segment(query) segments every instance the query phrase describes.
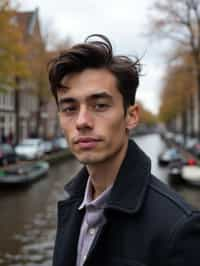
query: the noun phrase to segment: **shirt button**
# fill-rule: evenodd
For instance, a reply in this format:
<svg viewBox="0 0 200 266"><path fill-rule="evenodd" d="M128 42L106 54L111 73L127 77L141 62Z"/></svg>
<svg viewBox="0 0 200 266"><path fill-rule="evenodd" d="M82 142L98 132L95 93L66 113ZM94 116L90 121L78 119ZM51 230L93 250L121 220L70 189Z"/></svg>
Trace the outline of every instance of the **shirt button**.
<svg viewBox="0 0 200 266"><path fill-rule="evenodd" d="M89 234L92 235L94 235L96 230L94 229L96 228L90 228L89 230Z"/></svg>

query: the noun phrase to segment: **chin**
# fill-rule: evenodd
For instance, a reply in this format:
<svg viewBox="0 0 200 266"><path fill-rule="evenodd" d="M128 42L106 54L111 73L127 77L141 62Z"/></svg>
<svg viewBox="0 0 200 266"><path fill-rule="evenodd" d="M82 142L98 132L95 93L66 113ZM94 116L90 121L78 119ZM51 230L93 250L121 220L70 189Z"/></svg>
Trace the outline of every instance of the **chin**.
<svg viewBox="0 0 200 266"><path fill-rule="evenodd" d="M107 159L105 158L103 157L105 156L98 156L100 155L94 156L95 155L85 156L79 156L81 155L77 156L75 155L78 160L79 161L84 164L87 165L92 164L96 164L104 162Z"/></svg>
<svg viewBox="0 0 200 266"><path fill-rule="evenodd" d="M103 162L104 160L97 159L93 158L77 158L80 162L81 163L86 165L93 164L97 164Z"/></svg>

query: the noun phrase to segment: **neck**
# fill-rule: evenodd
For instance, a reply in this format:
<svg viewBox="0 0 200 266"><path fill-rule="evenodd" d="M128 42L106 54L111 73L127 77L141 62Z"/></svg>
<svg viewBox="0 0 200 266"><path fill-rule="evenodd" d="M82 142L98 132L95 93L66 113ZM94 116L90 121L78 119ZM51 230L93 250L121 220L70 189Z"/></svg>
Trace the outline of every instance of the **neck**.
<svg viewBox="0 0 200 266"><path fill-rule="evenodd" d="M127 143L123 146L119 152L112 157L103 162L93 165L87 165L87 169L91 177L91 181L93 186L93 199L97 198L97 197L111 185L113 184L116 178L121 165L124 159L127 150L128 144L128 140Z"/></svg>

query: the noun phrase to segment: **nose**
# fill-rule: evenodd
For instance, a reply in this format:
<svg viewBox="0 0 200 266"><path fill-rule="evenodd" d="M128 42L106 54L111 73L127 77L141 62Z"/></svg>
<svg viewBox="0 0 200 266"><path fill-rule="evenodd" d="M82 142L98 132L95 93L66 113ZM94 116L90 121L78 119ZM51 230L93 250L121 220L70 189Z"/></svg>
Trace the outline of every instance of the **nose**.
<svg viewBox="0 0 200 266"><path fill-rule="evenodd" d="M76 122L76 127L78 130L85 129L89 129L93 127L93 121L91 112L86 108L88 107L81 107L78 114Z"/></svg>

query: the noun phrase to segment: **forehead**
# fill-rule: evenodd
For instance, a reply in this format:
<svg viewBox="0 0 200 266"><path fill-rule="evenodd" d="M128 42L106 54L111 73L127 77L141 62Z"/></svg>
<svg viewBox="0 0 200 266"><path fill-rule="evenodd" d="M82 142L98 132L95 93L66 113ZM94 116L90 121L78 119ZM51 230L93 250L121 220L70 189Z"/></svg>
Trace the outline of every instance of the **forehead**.
<svg viewBox="0 0 200 266"><path fill-rule="evenodd" d="M112 73L105 69L87 69L79 73L74 73L68 76L66 76L62 79L61 84L65 87L63 88L58 90L58 97L61 96L65 95L83 98L84 97L88 97L93 94L95 93L99 93L103 92L108 94L114 97L117 96L121 96L121 95L118 88L117 87L117 81L115 77Z"/></svg>

